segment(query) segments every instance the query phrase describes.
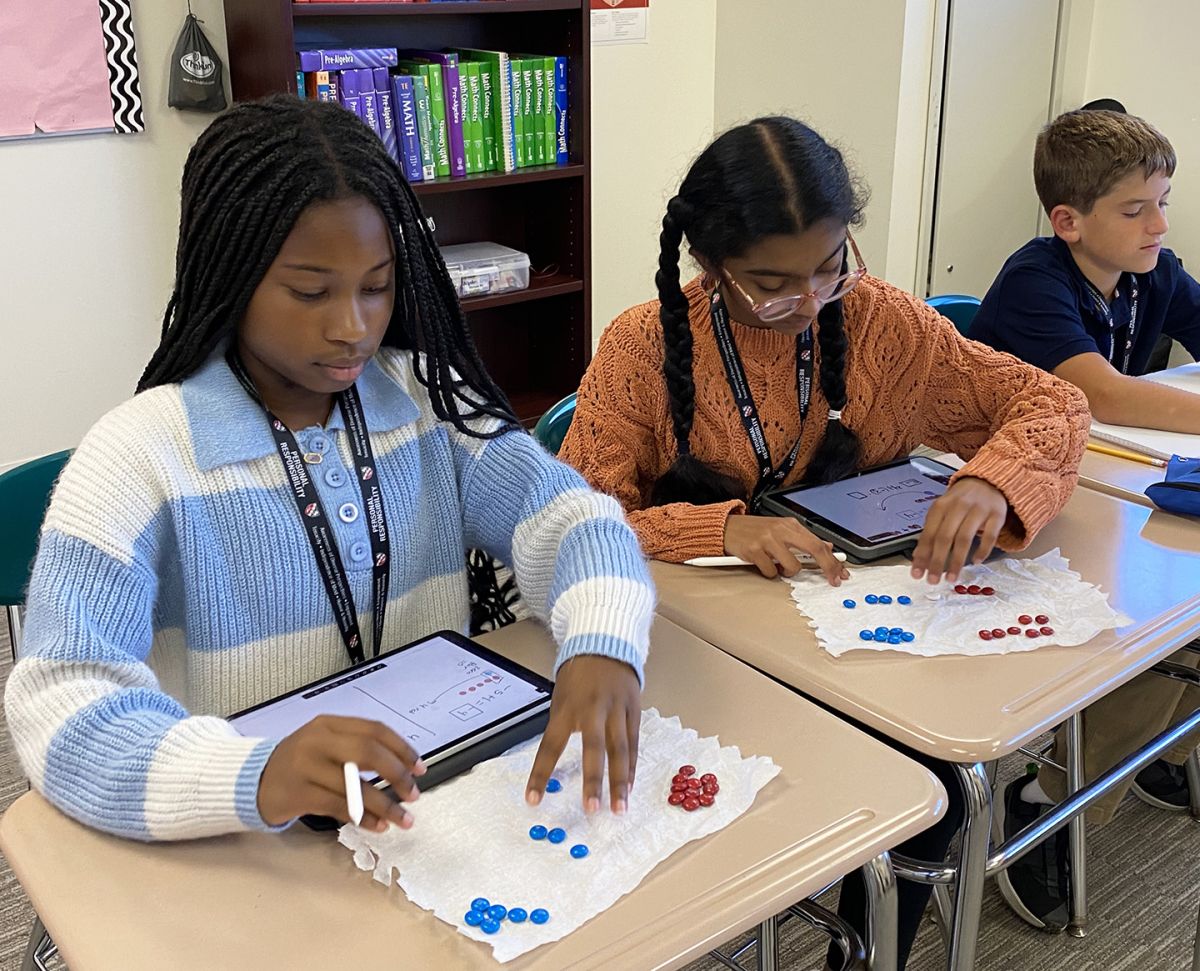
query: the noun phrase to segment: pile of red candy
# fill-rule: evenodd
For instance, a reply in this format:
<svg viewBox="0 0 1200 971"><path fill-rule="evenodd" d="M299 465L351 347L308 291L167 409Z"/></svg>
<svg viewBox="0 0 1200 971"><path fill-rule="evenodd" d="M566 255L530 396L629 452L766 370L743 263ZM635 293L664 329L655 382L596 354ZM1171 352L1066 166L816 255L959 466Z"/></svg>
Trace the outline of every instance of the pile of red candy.
<svg viewBox="0 0 1200 971"><path fill-rule="evenodd" d="M696 776L696 767L691 765L682 765L672 780L671 789L667 800L669 805L682 807L686 811L694 811L699 808L712 806L720 787L715 774L707 773L701 776Z"/></svg>

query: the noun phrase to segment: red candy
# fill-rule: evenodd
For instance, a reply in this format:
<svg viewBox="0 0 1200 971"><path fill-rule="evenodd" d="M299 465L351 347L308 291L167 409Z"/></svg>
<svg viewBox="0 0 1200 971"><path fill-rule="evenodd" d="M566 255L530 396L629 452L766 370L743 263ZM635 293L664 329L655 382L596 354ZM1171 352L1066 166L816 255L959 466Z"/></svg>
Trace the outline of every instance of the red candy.
<svg viewBox="0 0 1200 971"><path fill-rule="evenodd" d="M678 774L686 778L695 775L697 769L692 765L683 765L678 769Z"/></svg>
<svg viewBox="0 0 1200 971"><path fill-rule="evenodd" d="M718 781L716 775L711 773L706 773L700 777L700 781L704 784L714 783Z"/></svg>
<svg viewBox="0 0 1200 971"><path fill-rule="evenodd" d="M1028 615L1022 614L1017 618L1018 622L1022 625L1027 625L1033 623L1033 618Z"/></svg>
<svg viewBox="0 0 1200 971"><path fill-rule="evenodd" d="M1025 636L1029 638L1035 638L1039 636L1039 630L1031 628L1025 631Z"/></svg>
<svg viewBox="0 0 1200 971"><path fill-rule="evenodd" d="M980 589L980 594L987 596L991 596L995 594L994 588L989 586L985 586Z"/></svg>
<svg viewBox="0 0 1200 971"><path fill-rule="evenodd" d="M703 787L703 792L707 794L714 795L718 793L720 789L719 784L715 782L707 784Z"/></svg>
<svg viewBox="0 0 1200 971"><path fill-rule="evenodd" d="M1040 629L1040 633L1045 636L1049 636L1053 635L1054 631L1051 627L1047 626L1042 626Z"/></svg>
<svg viewBox="0 0 1200 971"><path fill-rule="evenodd" d="M996 628L991 631L992 637L996 639L1002 638L1006 636L1006 633L1004 629Z"/></svg>
<svg viewBox="0 0 1200 971"><path fill-rule="evenodd" d="M668 803L673 806L681 805L686 800L683 794L679 792L672 792L668 798Z"/></svg>
<svg viewBox="0 0 1200 971"><path fill-rule="evenodd" d="M991 630L983 629L978 632L980 638L986 641L992 640L993 636Z"/></svg>
<svg viewBox="0 0 1200 971"><path fill-rule="evenodd" d="M1020 627L1014 627L1016 626L1007 628L1007 633L1011 635L1020 635L1022 631Z"/></svg>
<svg viewBox="0 0 1200 971"><path fill-rule="evenodd" d="M681 784L686 782L688 777L684 775L680 774L676 774L672 779L672 784Z"/></svg>
<svg viewBox="0 0 1200 971"><path fill-rule="evenodd" d="M1040 625L1049 624L1049 617L1043 614L1039 614L1034 618L1036 622Z"/></svg>
<svg viewBox="0 0 1200 971"><path fill-rule="evenodd" d="M967 594L968 588L961 584L959 584L954 586L954 592L960 594Z"/></svg>
<svg viewBox="0 0 1200 971"><path fill-rule="evenodd" d="M966 592L970 595L978 595L981 591L981 587L973 584L966 587Z"/></svg>
<svg viewBox="0 0 1200 971"><path fill-rule="evenodd" d="M687 787L685 783L671 783L671 792L680 792L685 791Z"/></svg>
<svg viewBox="0 0 1200 971"><path fill-rule="evenodd" d="M703 793L698 798L699 804L706 807L714 805L714 795L707 793Z"/></svg>
<svg viewBox="0 0 1200 971"><path fill-rule="evenodd" d="M690 812L696 810L700 805L699 799L695 797L690 797L683 800L682 805L685 810Z"/></svg>

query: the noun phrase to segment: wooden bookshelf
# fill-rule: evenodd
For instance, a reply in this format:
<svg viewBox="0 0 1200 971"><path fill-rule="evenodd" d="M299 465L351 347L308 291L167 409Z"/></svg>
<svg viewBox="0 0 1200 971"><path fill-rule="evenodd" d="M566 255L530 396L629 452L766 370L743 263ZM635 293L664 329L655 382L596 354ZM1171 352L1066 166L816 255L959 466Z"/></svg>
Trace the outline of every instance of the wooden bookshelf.
<svg viewBox="0 0 1200 971"><path fill-rule="evenodd" d="M434 219L439 245L491 240L528 253L532 263L529 289L465 299L462 303L481 354L492 375L509 396L521 420L531 425L554 402L577 388L591 353L590 138L590 17L588 0L461 0L439 3L293 3L288 0L224 0L233 98L241 101L295 90L295 50L356 47L434 48L468 47L569 57L569 165L523 168L511 173L486 173L413 184L425 212Z"/></svg>

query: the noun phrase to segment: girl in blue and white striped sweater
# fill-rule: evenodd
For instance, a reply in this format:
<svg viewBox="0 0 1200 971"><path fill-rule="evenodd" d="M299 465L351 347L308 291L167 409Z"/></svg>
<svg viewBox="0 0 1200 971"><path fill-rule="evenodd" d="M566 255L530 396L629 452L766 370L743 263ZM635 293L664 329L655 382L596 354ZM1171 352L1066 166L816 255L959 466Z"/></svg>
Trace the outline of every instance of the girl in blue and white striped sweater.
<svg viewBox="0 0 1200 971"><path fill-rule="evenodd" d="M560 648L552 716L529 781L527 799L536 802L572 730L584 733L584 808L599 809L607 754L610 807L623 812L636 761L641 679L654 600L643 558L615 500L590 491L578 475L549 457L523 432L477 356L451 284L415 197L373 133L340 107L281 98L241 106L218 118L194 145L184 170L176 284L166 312L162 338L134 398L103 417L87 435L60 479L46 520L27 600L26 653L11 674L4 703L17 750L34 785L63 811L96 828L143 840L173 839L284 825L306 812L347 818L341 765L349 760L386 778L401 801L415 798L422 765L403 740L378 723L346 718L323 718L282 739L242 738L221 717L343 668L351 661L441 628L467 629L471 602L488 603L463 555L475 547L511 565L527 605L550 627ZM365 826L412 825L400 801L364 785Z"/></svg>

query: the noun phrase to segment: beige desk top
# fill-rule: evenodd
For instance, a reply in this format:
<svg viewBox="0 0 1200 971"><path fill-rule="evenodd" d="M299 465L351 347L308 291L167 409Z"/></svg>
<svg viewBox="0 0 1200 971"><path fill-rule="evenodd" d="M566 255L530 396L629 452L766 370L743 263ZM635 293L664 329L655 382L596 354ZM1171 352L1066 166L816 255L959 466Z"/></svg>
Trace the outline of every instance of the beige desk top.
<svg viewBox="0 0 1200 971"><path fill-rule="evenodd" d="M1132 626L1103 633L1087 644L1072 648L1048 647L1027 653L985 657L922 658L895 652L855 651L836 659L818 647L814 635L790 598L790 587L782 581L768 581L749 569L703 569L656 562L651 568L659 591L659 613L763 671L900 742L941 759L966 763L1005 755L1167 655L1200 631L1200 522L1130 504L1090 489L1078 489L1059 518L1040 534L1028 553L1035 556L1059 546L1074 570L1109 594L1112 605L1134 619Z"/></svg>
<svg viewBox="0 0 1200 971"><path fill-rule="evenodd" d="M524 969L677 968L825 885L932 823L944 810L945 792L930 772L660 617L654 630L644 703L743 750L772 757L782 769L746 814L709 839L689 844L652 872L637 890L560 942L531 952L505 967ZM174 844L144 845L109 837L79 826L32 793L19 799L0 821L0 846L72 970L164 968L204 971L221 968L496 968L489 951L407 901L397 887L385 888L354 867L350 854L330 837L297 827L281 835L242 835ZM554 659L548 634L524 622L485 638L491 647L547 673ZM635 790L633 798L656 799L662 794Z"/></svg>
<svg viewBox="0 0 1200 971"><path fill-rule="evenodd" d="M1165 479L1165 469L1130 460L1086 450L1080 466L1080 485L1132 502L1151 508L1156 508L1144 492L1148 486Z"/></svg>

